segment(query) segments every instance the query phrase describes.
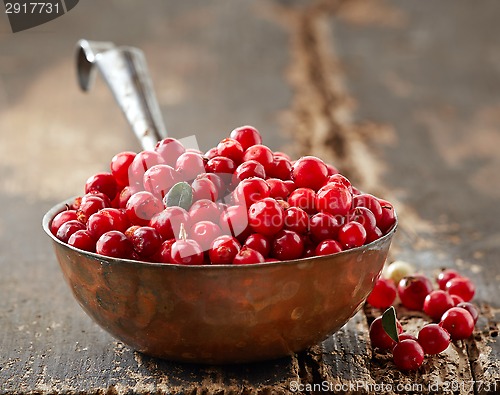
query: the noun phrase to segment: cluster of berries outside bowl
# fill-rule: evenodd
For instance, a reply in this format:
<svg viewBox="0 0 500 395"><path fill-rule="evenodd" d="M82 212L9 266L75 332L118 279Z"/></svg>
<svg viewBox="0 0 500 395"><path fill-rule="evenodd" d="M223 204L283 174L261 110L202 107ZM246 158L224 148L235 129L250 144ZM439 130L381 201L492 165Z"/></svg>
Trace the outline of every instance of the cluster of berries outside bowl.
<svg viewBox="0 0 500 395"><path fill-rule="evenodd" d="M90 177L85 186L85 195L58 204L44 216L43 227L52 240L61 269L77 301L91 318L112 335L140 352L167 359L205 363L237 363L276 358L300 351L324 339L338 330L359 310L381 273L397 224L394 208L389 202L359 191L332 166L315 157L305 156L293 162L285 153L274 152L262 144L262 137L254 127L247 126L234 129L229 137L205 153L183 147L179 141L170 138L160 141L152 151L118 153L112 160L109 173L100 173Z"/></svg>

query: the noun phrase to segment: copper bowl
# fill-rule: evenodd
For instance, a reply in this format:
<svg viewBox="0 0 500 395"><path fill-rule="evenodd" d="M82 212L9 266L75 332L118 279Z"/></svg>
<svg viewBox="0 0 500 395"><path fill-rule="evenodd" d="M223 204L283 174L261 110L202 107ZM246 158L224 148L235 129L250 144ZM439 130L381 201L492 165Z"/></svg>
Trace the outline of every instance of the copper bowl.
<svg viewBox="0 0 500 395"><path fill-rule="evenodd" d="M246 362L278 358L300 351L325 339L341 328L361 307L383 268L396 227L379 239L367 245L332 255L281 262L250 265L216 265L190 266L138 262L131 260L110 258L79 250L59 241L50 231L50 223L56 214L66 209L69 200L53 207L43 218L43 228L52 240L63 275L79 304L92 319L113 336L136 350L149 355L172 360L213 364Z"/></svg>

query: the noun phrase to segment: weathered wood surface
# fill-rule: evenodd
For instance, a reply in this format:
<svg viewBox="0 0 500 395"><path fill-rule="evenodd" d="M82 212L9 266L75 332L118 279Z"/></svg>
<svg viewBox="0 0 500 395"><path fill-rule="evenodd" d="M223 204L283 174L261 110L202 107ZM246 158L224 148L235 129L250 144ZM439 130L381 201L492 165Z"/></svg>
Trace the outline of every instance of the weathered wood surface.
<svg viewBox="0 0 500 395"><path fill-rule="evenodd" d="M448 389L456 393L500 392L500 347L497 341L500 316L498 257L500 253L500 165L497 150L500 138L500 53L495 39L500 33L496 19L500 4L485 0L480 8L467 1L418 2L304 1L247 2L148 2L148 8L138 2L82 2L70 14L32 31L11 35L3 24L0 31L0 394L43 393L177 393L200 394L291 393L297 383L305 394L330 389L356 393L442 393ZM417 373L405 374L396 371L388 355L373 352L367 336L369 322L381 312L366 308L335 335L304 353L280 360L250 365L215 367L177 364L137 354L102 331L80 310L63 281L47 239L40 228L41 215L54 203L80 192L87 175L102 169L118 150L137 149L137 144L101 81L88 96L77 92L71 53L77 40L82 37L138 46L145 51L169 130L174 137L195 134L204 149L235 126L249 122L263 131L268 144L300 154L313 153L330 160L363 189L396 202L401 224L389 259L405 259L430 276L441 267L456 267L473 278L478 287L476 301L483 311L474 338L454 344L442 355L428 359ZM416 331L424 317L399 309L398 314L407 329Z"/></svg>

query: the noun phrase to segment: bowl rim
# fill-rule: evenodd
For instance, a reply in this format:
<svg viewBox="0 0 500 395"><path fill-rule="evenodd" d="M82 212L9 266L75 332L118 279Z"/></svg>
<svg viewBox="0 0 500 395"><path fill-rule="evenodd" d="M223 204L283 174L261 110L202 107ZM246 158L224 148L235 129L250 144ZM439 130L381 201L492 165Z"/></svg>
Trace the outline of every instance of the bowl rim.
<svg viewBox="0 0 500 395"><path fill-rule="evenodd" d="M250 270L259 267L267 268L276 266L291 265L331 258L335 256L347 255L370 250L383 244L394 235L398 227L398 218L395 211L395 222L389 231L379 238L367 244L357 247L345 250L332 254L321 256L316 256L276 262L265 262L254 264L237 265L231 264L215 264L187 265L156 262L150 262L104 256L96 253L79 249L61 241L54 235L50 229L50 225L54 217L70 205L76 197L76 196L56 204L45 213L42 219L42 226L47 235L55 242L61 246L98 261L116 264L121 263L137 266L159 267L166 268L173 268L185 270L222 270L226 269L233 270Z"/></svg>

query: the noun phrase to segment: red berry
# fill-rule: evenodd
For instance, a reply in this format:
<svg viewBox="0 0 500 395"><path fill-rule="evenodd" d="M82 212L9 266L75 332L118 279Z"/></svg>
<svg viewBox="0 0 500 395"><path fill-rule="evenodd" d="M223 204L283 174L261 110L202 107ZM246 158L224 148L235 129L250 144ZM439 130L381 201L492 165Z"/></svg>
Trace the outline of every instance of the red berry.
<svg viewBox="0 0 500 395"><path fill-rule="evenodd" d="M436 279L438 285L441 290L446 290L446 286L447 282L453 278L460 277L462 276L455 270L451 269L443 269L438 275Z"/></svg>
<svg viewBox="0 0 500 395"><path fill-rule="evenodd" d="M383 278L379 278L376 282L374 287L367 299L367 302L372 306L379 309L385 309L389 307L393 304L397 294L397 290L394 282L390 279Z"/></svg>
<svg viewBox="0 0 500 395"><path fill-rule="evenodd" d="M153 257L153 261L163 263L172 263L171 260L171 248L173 244L176 240L174 239L169 239L164 241L161 245L159 249Z"/></svg>
<svg viewBox="0 0 500 395"><path fill-rule="evenodd" d="M101 235L96 244L96 252L101 255L117 258L130 258L132 251L132 245L128 238L122 232L115 230L111 230Z"/></svg>
<svg viewBox="0 0 500 395"><path fill-rule="evenodd" d="M283 180L289 180L291 177L292 166L290 160L283 157L278 156L274 155L274 159L272 164L268 168L268 172L267 176L271 178L275 178Z"/></svg>
<svg viewBox="0 0 500 395"><path fill-rule="evenodd" d="M370 326L369 331L370 338L372 346L377 348L384 349L392 349L397 343L387 334L382 325L382 317L380 316L375 319ZM396 321L397 330L398 334L403 332L403 328L398 320Z"/></svg>
<svg viewBox="0 0 500 395"><path fill-rule="evenodd" d="M392 228L396 221L396 216L394 208L392 204L385 200L379 199L379 203L381 204L382 214L377 223L377 225L381 230L385 234Z"/></svg>
<svg viewBox="0 0 500 395"><path fill-rule="evenodd" d="M105 208L109 207L108 203L102 198L102 197L90 194L88 194L82 197L81 203L77 212L77 217L80 222L86 223L89 217L93 214Z"/></svg>
<svg viewBox="0 0 500 395"><path fill-rule="evenodd" d="M245 150L243 158L244 161L254 160L262 164L267 173L274 161L274 157L272 151L265 145L258 144L250 147Z"/></svg>
<svg viewBox="0 0 500 395"><path fill-rule="evenodd" d="M315 204L318 210L327 212L334 215L346 216L351 209L353 199L352 194L343 184L331 184L329 183L324 186L317 192Z"/></svg>
<svg viewBox="0 0 500 395"><path fill-rule="evenodd" d="M205 220L218 224L221 211L220 206L216 203L208 199L200 199L193 203L189 210L189 215L192 223L196 223Z"/></svg>
<svg viewBox="0 0 500 395"><path fill-rule="evenodd" d="M310 218L309 225L311 235L315 241L320 241L330 239L337 239L338 233L341 226L337 220L336 217L331 214L325 212L321 212L314 215Z"/></svg>
<svg viewBox="0 0 500 395"><path fill-rule="evenodd" d="M374 215L378 224L381 219L382 215L382 209L381 205L379 201L375 196L368 194L361 194L353 197L353 207L365 207L369 209Z"/></svg>
<svg viewBox="0 0 500 395"><path fill-rule="evenodd" d="M73 220L77 220L77 211L75 210L66 210L57 214L53 219L50 226L51 232L55 235L56 235L58 230L63 223Z"/></svg>
<svg viewBox="0 0 500 395"><path fill-rule="evenodd" d="M396 366L399 370L405 371L409 371L416 370L422 365L424 358L424 351L420 344L415 341L410 339L406 339L397 343L393 349L393 356L394 362Z"/></svg>
<svg viewBox="0 0 500 395"><path fill-rule="evenodd" d="M417 341L417 337L407 332L404 332L398 335L398 337L399 341L406 340L406 339L410 339L416 341Z"/></svg>
<svg viewBox="0 0 500 395"><path fill-rule="evenodd" d="M422 311L423 309L424 301L426 297L433 289L431 281L423 275L417 274L415 275L401 279L398 285L398 293L402 304L409 309Z"/></svg>
<svg viewBox="0 0 500 395"><path fill-rule="evenodd" d="M118 185L123 187L129 185L129 168L135 157L137 153L133 152L128 151L119 153L112 158L110 165L111 172L115 179Z"/></svg>
<svg viewBox="0 0 500 395"><path fill-rule="evenodd" d="M226 188L225 183L219 175L212 173L204 173L197 176L196 179L208 179L215 185L217 192L218 197L221 197L224 193Z"/></svg>
<svg viewBox="0 0 500 395"><path fill-rule="evenodd" d="M245 150L254 145L262 144L262 138L258 130L251 126L243 126L235 129L230 133L230 137L235 140L239 142L242 146L244 150Z"/></svg>
<svg viewBox="0 0 500 395"><path fill-rule="evenodd" d="M316 191L324 185L328 177L328 169L325 163L317 157L311 156L305 156L295 162L292 167L292 178L297 186L298 187L310 188Z"/></svg>
<svg viewBox="0 0 500 395"><path fill-rule="evenodd" d="M329 176L326 184L336 184L341 185L347 188L349 192L353 193L353 188L351 183L348 178L347 178L339 173Z"/></svg>
<svg viewBox="0 0 500 395"><path fill-rule="evenodd" d="M268 236L272 236L279 232L283 228L284 222L284 211L276 200L271 198L265 198L251 205L248 211L248 218L249 224L253 231Z"/></svg>
<svg viewBox="0 0 500 395"><path fill-rule="evenodd" d="M242 205L244 204L248 207L255 202L256 202L268 197L270 193L270 188L266 181L260 178L255 177L251 177L240 182L234 191L234 196L236 201Z"/></svg>
<svg viewBox="0 0 500 395"><path fill-rule="evenodd" d="M128 174L129 181L129 185L138 187L142 189L143 183L144 173L150 168L156 165L165 164L165 161L160 154L154 151L142 151L136 155L129 167Z"/></svg>
<svg viewBox="0 0 500 395"><path fill-rule="evenodd" d="M297 207L303 209L306 213L311 215L316 213L316 195L315 191L309 188L298 188L293 191L289 194L287 201L291 206Z"/></svg>
<svg viewBox="0 0 500 395"><path fill-rule="evenodd" d="M76 232L80 230L86 230L85 225L81 222L77 220L69 220L61 225L58 229L56 233L56 237L60 240L65 243L68 243L69 238Z"/></svg>
<svg viewBox="0 0 500 395"><path fill-rule="evenodd" d="M349 215L349 221L355 221L361 224L365 228L367 235L370 233L376 232L377 223L376 222L375 216L368 208L362 207L356 207Z"/></svg>
<svg viewBox="0 0 500 395"><path fill-rule="evenodd" d="M241 248L240 243L233 236L223 235L216 238L211 244L209 251L209 255L210 261L214 264L231 264Z"/></svg>
<svg viewBox="0 0 500 395"><path fill-rule="evenodd" d="M220 155L219 154L217 148L218 147L213 147L207 151L204 155L204 157L208 159L208 160Z"/></svg>
<svg viewBox="0 0 500 395"><path fill-rule="evenodd" d="M300 208L296 207L290 207L285 210L284 225L285 229L291 230L296 232L300 234L306 234L309 230L309 217L305 211Z"/></svg>
<svg viewBox="0 0 500 395"><path fill-rule="evenodd" d="M259 233L254 233L246 238L244 245L247 247L259 252L266 258L269 256L271 249L271 242L268 238L263 235Z"/></svg>
<svg viewBox="0 0 500 395"><path fill-rule="evenodd" d="M455 306L456 306L461 303L464 303L464 300L460 297L456 295L450 295L453 301L454 305Z"/></svg>
<svg viewBox="0 0 500 395"><path fill-rule="evenodd" d="M185 228L190 228L190 215L181 207L174 206L172 207L168 207L151 218L149 225L157 230L163 240L176 239L179 235L181 224L184 224Z"/></svg>
<svg viewBox="0 0 500 395"><path fill-rule="evenodd" d="M213 240L222 235L221 227L210 221L201 221L194 224L189 231L189 237L197 242L200 246L203 251L208 251Z"/></svg>
<svg viewBox="0 0 500 395"><path fill-rule="evenodd" d="M203 158L201 154L194 152L185 152L177 158L175 170L179 173L179 179L185 181L193 180L200 174L205 173L205 166Z"/></svg>
<svg viewBox="0 0 500 395"><path fill-rule="evenodd" d="M383 236L383 234L381 230L377 227L372 231L367 231L366 239L365 244L369 244L369 243L373 242Z"/></svg>
<svg viewBox="0 0 500 395"><path fill-rule="evenodd" d="M198 178L193 181L191 185L193 193L193 201L195 202L202 199L206 199L214 201L218 200L218 192L217 188L211 180L207 178Z"/></svg>
<svg viewBox="0 0 500 395"><path fill-rule="evenodd" d="M181 181L179 175L171 166L165 165L155 165L150 168L144 173L143 182L144 189L154 195L159 199L163 199L169 191L177 182Z"/></svg>
<svg viewBox="0 0 500 395"><path fill-rule="evenodd" d="M230 138L225 138L218 144L217 149L219 155L226 157L232 160L236 164L240 164L242 161L244 150L241 144L237 140Z"/></svg>
<svg viewBox="0 0 500 395"><path fill-rule="evenodd" d="M85 185L85 192L86 194L92 191L96 191L101 192L107 196L110 200L114 199L118 191L118 187L115 179L111 173L97 173L88 179Z"/></svg>
<svg viewBox="0 0 500 395"><path fill-rule="evenodd" d="M162 244L162 239L158 232L153 227L144 226L135 228L132 233L129 237L135 251L142 257L151 257L158 251Z"/></svg>
<svg viewBox="0 0 500 395"><path fill-rule="evenodd" d="M281 180L276 178L270 178L266 180L266 181L270 188L270 194L269 196L275 199L279 199L286 200L289 194L288 188L285 183Z"/></svg>
<svg viewBox="0 0 500 395"><path fill-rule="evenodd" d="M219 175L227 183L231 182L233 174L236 170L236 166L235 162L231 159L226 157L220 156L216 156L208 161L205 167L206 173L214 173Z"/></svg>
<svg viewBox="0 0 500 395"><path fill-rule="evenodd" d="M119 194L118 199L118 201L115 208L120 208L124 209L126 208L126 204L131 196L136 193L140 191L139 190L136 186L127 186L123 188Z"/></svg>
<svg viewBox="0 0 500 395"><path fill-rule="evenodd" d="M130 224L126 214L122 210L113 208L105 208L94 214L90 216L87 222L87 229L95 240L99 239L101 235L109 231L116 230L120 232L125 232Z"/></svg>
<svg viewBox="0 0 500 395"><path fill-rule="evenodd" d="M458 340L465 339L472 335L474 328L475 323L473 318L471 314L465 309L458 307L453 307L444 313L441 319L440 325L450 333L452 340Z"/></svg>
<svg viewBox="0 0 500 395"><path fill-rule="evenodd" d="M233 264L252 264L261 263L265 262L265 258L263 257L261 253L250 248L243 246L240 250L236 255L233 260Z"/></svg>
<svg viewBox="0 0 500 395"><path fill-rule="evenodd" d="M328 255L340 252L342 251L342 247L340 243L338 241L329 239L330 240L324 240L319 243L316 247L314 251L315 255L319 256Z"/></svg>
<svg viewBox="0 0 500 395"><path fill-rule="evenodd" d="M431 319L435 321L439 321L444 313L449 309L454 306L454 302L450 295L446 292L441 290L434 290L428 294L425 298L423 306L423 310Z"/></svg>
<svg viewBox="0 0 500 395"><path fill-rule="evenodd" d="M364 227L359 223L355 221L352 221L347 223L340 228L338 232L338 239L342 246L346 249L348 249L362 246L366 240L366 231Z"/></svg>
<svg viewBox="0 0 500 395"><path fill-rule="evenodd" d="M126 205L126 214L132 224L141 225L148 225L152 217L163 210L164 207L162 202L150 192L144 191L136 193L129 198Z"/></svg>
<svg viewBox="0 0 500 395"><path fill-rule="evenodd" d="M94 252L96 251L96 242L87 230L78 230L70 236L68 240L68 244L74 247L85 251Z"/></svg>
<svg viewBox="0 0 500 395"><path fill-rule="evenodd" d="M326 163L326 164L328 171L328 176L331 176L339 173L338 169L334 166L328 163Z"/></svg>
<svg viewBox="0 0 500 395"><path fill-rule="evenodd" d="M219 220L219 225L222 229L222 233L236 237L243 235L248 227L248 215L247 211L246 206L242 205L234 205L228 207L222 211Z"/></svg>
<svg viewBox="0 0 500 395"><path fill-rule="evenodd" d="M264 179L266 178L265 170L263 165L258 162L254 160L250 160L242 163L235 169L234 175L236 179L235 181L240 181L252 177L258 177Z"/></svg>
<svg viewBox="0 0 500 395"><path fill-rule="evenodd" d="M449 294L458 296L463 299L464 302L469 302L474 297L475 291L475 287L471 280L467 278L461 278L455 277L457 278L453 278L446 283L446 290Z"/></svg>
<svg viewBox="0 0 500 395"><path fill-rule="evenodd" d="M157 143L155 147L155 151L161 155L164 160L166 164L172 167L175 167L177 159L186 151L182 143L174 138L165 138Z"/></svg>
<svg viewBox="0 0 500 395"><path fill-rule="evenodd" d="M479 317L479 313L478 309L474 304L467 302L460 302L462 303L458 303L456 307L462 308L468 311L471 315L474 321L474 323L477 323Z"/></svg>
<svg viewBox="0 0 500 395"><path fill-rule="evenodd" d="M304 243L301 237L296 232L289 230L283 229L276 234L273 243L272 250L271 250L273 257L283 261L288 260L292 260L300 258L302 256L304 249Z"/></svg>
<svg viewBox="0 0 500 395"><path fill-rule="evenodd" d="M193 240L187 239L181 239L174 242L171 247L170 254L170 259L171 263L175 264L186 265L199 265L203 264L204 258L203 250L197 242Z"/></svg>
<svg viewBox="0 0 500 395"><path fill-rule="evenodd" d="M419 331L418 336L418 341L421 346L426 354L433 355L438 354L445 350L449 345L451 340L450 335L446 330L437 324L427 324Z"/></svg>

